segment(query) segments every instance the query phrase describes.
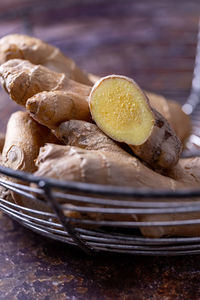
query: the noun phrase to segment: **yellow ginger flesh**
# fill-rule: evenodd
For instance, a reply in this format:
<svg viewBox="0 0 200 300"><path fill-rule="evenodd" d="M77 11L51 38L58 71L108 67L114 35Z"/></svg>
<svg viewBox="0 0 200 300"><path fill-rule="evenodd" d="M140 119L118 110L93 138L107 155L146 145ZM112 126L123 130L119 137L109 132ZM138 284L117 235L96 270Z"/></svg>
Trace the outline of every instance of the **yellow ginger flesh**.
<svg viewBox="0 0 200 300"><path fill-rule="evenodd" d="M99 127L108 135L115 140L129 144L136 145L141 145L147 140L150 135L154 125L154 117L152 112L148 105L146 97L136 84L136 83L126 77L120 76L115 77L113 76L109 76L98 83L98 89L95 85L89 98L91 113L93 118Z"/></svg>

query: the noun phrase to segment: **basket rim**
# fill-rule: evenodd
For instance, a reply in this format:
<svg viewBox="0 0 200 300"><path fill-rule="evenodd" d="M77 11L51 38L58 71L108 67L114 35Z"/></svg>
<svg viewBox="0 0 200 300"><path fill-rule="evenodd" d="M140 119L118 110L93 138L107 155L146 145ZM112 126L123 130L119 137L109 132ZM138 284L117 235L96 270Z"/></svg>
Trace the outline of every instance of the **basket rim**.
<svg viewBox="0 0 200 300"><path fill-rule="evenodd" d="M36 176L30 173L22 171L14 170L10 168L6 167L0 165L0 174L1 174L28 182L36 183L41 188L47 187L52 188L59 188L66 191L67 190L73 192L84 192L88 194L94 194L116 196L130 197L149 198L153 197L156 198L172 198L179 197L177 198L194 197L200 197L200 188L196 188L178 189L174 191L166 189L156 189L143 187L139 188L119 186L105 185L100 184L86 183L75 181L67 181L50 178Z"/></svg>

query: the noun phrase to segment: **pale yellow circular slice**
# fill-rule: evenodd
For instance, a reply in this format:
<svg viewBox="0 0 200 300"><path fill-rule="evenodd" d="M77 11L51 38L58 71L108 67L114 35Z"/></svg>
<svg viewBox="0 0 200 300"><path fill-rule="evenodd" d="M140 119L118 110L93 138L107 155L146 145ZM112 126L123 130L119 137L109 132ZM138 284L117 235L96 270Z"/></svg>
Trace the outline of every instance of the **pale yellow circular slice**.
<svg viewBox="0 0 200 300"><path fill-rule="evenodd" d="M89 97L89 103L91 114L93 119L101 130L113 139L120 142L124 142L131 145L141 145L146 141L151 134L154 124L154 116L148 103L146 96L134 81L124 76L110 75L99 80L94 86Z"/></svg>

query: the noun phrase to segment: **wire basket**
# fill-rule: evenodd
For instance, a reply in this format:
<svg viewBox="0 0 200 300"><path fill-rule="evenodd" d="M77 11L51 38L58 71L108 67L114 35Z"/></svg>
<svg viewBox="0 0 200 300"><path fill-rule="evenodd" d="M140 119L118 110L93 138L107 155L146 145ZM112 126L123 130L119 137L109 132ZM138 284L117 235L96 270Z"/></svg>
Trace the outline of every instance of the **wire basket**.
<svg viewBox="0 0 200 300"><path fill-rule="evenodd" d="M173 221L164 221L138 222L130 219L126 221L128 217L135 215L163 214L167 215L174 214L181 214L200 213L200 200L194 199L200 196L200 190L182 190L174 192L144 189L140 189L124 188L72 182L63 182L55 180L43 178L39 178L32 175L2 167L0 167L0 172L12 178L20 179L25 184L18 184L8 181L1 180L0 184L7 189L20 195L22 203L20 205L4 199L0 199L0 209L23 225L40 234L59 241L78 246L88 253L99 251L104 251L145 255L178 255L195 254L200 253L200 237L178 237L156 238L146 238L141 236L138 227L157 228L161 226L198 226L200 219L188 219ZM81 213L82 217L79 219L65 216L71 210L75 213ZM119 216L119 220L113 220L111 216ZM27 183L36 185L33 187L27 186ZM73 205L70 209L69 203ZM192 196L193 200L187 200L191 198Z"/></svg>
<svg viewBox="0 0 200 300"><path fill-rule="evenodd" d="M200 222L200 190L163 191L146 189L138 189L106 186L74 182L65 182L44 178L38 178L33 175L13 170L0 166L0 173L6 175L8 180L0 180L0 185L6 189L20 196L19 201L15 202L9 201L6 196L0 199L0 209L24 226L46 237L79 247L89 254L101 251L145 255L188 255L200 253L200 237L182 237L148 238L141 235L141 228L157 229L167 227L179 228L192 226L198 228ZM200 127L199 107L200 91L196 88L195 81L200 73L200 42L198 42L194 78L191 93L183 108L187 112L192 116L194 130L188 144L188 149L184 156L199 155L198 148L194 148L194 144L200 146L200 139L198 135ZM27 10L20 10L20 16L24 19L27 33L31 32L31 25L29 21ZM136 216L149 216L150 214L155 216L153 221L137 221ZM177 218L173 220L168 220L171 215L177 214ZM157 216L165 216L165 220L161 221ZM13 183L13 178L18 179L20 183ZM190 218L193 213L196 218ZM5 15L6 20L10 15Z"/></svg>

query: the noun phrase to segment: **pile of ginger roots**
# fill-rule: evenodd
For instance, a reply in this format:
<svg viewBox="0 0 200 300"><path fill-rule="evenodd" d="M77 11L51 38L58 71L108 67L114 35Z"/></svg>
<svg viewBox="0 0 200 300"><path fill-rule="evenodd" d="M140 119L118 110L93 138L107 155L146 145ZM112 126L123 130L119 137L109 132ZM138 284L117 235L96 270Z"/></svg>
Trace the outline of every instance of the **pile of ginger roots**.
<svg viewBox="0 0 200 300"><path fill-rule="evenodd" d="M38 39L28 36L15 34L6 36L0 39L0 78L1 84L12 100L24 108L12 114L8 122L5 137L0 135L1 165L17 170L33 173L33 175L62 180L126 187L160 189L174 191L178 189L193 188L198 188L200 183L200 157L192 158L180 158L184 144L191 132L191 126L189 118L182 110L179 104L154 93L144 91L130 78L118 75L111 75L101 78L85 72L78 67L73 60L63 55L60 50ZM87 217L95 219L107 218L111 220L132 221L162 221L192 219L200 218L200 213L195 213L132 215L114 215L104 216L93 214ZM200 225L195 225L186 226L140 227L141 234L150 237L177 236L200 236ZM9 193L5 188L1 188L1 197L6 197L19 205L23 205L23 199L15 193ZM83 218L82 214L69 210L65 215L75 218ZM2 175L0 179L20 182Z"/></svg>

